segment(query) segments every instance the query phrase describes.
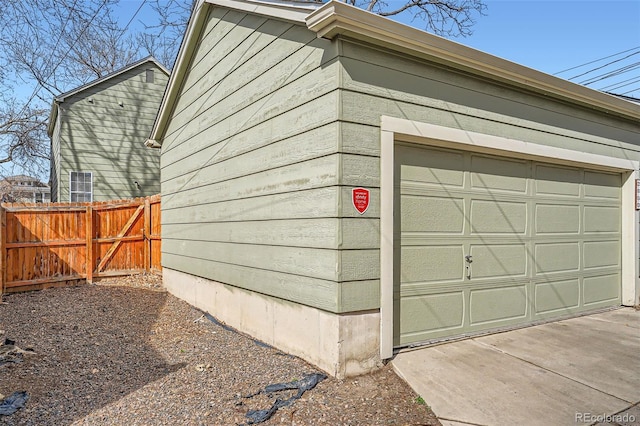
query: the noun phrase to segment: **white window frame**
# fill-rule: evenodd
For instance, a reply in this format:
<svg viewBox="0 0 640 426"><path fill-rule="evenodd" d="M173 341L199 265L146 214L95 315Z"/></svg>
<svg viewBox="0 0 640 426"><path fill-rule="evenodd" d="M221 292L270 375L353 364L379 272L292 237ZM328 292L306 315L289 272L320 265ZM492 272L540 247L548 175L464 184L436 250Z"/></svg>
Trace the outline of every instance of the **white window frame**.
<svg viewBox="0 0 640 426"><path fill-rule="evenodd" d="M90 178L90 193L89 191L90 199L87 201L92 203L93 199L93 173L85 171L70 171L69 176L69 202L78 202L72 200L74 194L81 194L79 193L85 194L88 192L84 191L72 191L72 177L74 173L78 174L81 173L86 175L88 174ZM84 200L82 202L88 202Z"/></svg>

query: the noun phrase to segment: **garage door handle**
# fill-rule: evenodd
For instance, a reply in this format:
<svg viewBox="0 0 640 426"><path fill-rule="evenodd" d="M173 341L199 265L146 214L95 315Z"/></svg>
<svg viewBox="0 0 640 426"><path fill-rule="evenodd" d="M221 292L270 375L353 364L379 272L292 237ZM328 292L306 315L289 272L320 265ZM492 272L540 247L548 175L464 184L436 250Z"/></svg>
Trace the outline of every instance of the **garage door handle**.
<svg viewBox="0 0 640 426"><path fill-rule="evenodd" d="M473 261L472 259L472 255L467 255L465 256L466 268L466 273L467 279L471 280L471 264Z"/></svg>

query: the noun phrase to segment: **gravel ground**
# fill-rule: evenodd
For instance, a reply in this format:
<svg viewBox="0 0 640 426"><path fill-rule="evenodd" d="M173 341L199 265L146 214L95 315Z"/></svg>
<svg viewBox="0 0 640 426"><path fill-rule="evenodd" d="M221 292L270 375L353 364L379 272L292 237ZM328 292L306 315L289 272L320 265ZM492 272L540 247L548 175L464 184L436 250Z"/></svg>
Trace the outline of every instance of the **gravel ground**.
<svg viewBox="0 0 640 426"><path fill-rule="evenodd" d="M0 364L0 393L5 397L16 391L27 391L30 397L25 406L10 416L0 416L0 424L15 425L168 425L237 425L247 423L246 413L251 409L268 409L276 398L287 399L296 392L263 393L246 399L268 385L302 379L307 374L322 372L304 361L261 344L243 335L210 321L198 310L164 291L160 278L152 275L142 275L100 281L97 285L53 289L5 296L0 309L0 344L7 338L14 341L16 346L35 352L21 354L23 361ZM264 425L282 424L373 425L441 425L426 405L388 366L373 374L344 380L327 378L292 404L277 411Z"/></svg>

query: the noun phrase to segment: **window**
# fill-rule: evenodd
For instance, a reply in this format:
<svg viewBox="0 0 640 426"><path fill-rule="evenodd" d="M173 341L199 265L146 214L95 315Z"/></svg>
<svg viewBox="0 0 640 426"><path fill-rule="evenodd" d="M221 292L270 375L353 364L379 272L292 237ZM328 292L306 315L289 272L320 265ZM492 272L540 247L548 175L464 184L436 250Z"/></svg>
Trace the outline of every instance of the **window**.
<svg viewBox="0 0 640 426"><path fill-rule="evenodd" d="M35 202L38 203L42 203L43 201L43 194L41 193L35 193Z"/></svg>
<svg viewBox="0 0 640 426"><path fill-rule="evenodd" d="M92 172L70 172L70 202L88 202L92 201Z"/></svg>
<svg viewBox="0 0 640 426"><path fill-rule="evenodd" d="M146 72L146 83L154 83L154 70L152 69L147 69Z"/></svg>

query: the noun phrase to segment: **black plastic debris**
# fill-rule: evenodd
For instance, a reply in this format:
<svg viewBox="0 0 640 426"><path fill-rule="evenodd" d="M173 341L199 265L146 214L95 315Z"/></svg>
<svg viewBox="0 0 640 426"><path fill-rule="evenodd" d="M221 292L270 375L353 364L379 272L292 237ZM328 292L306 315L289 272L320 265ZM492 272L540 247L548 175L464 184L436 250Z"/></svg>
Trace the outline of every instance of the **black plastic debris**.
<svg viewBox="0 0 640 426"><path fill-rule="evenodd" d="M6 416L14 414L17 410L23 407L29 398L29 397L26 391L16 391L10 395L0 402L0 415L4 415Z"/></svg>
<svg viewBox="0 0 640 426"><path fill-rule="evenodd" d="M254 424L261 423L271 418L279 408L287 407L302 397L305 392L314 388L318 383L327 378L326 375L319 373L313 373L304 376L301 380L296 380L289 382L273 384L267 386L262 390L247 396L244 398L251 398L262 393L268 394L288 390L299 390L296 394L289 398L284 400L277 398L270 408L261 410L249 410L245 416L248 420L247 424Z"/></svg>

